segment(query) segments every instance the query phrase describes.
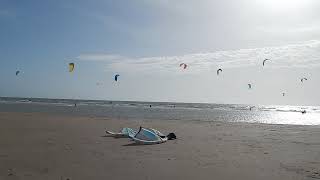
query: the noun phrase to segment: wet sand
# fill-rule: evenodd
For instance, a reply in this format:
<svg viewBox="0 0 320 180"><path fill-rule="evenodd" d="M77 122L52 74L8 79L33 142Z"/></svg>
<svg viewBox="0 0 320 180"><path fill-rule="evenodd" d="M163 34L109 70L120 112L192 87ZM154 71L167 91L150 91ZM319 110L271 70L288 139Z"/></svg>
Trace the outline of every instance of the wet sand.
<svg viewBox="0 0 320 180"><path fill-rule="evenodd" d="M129 179L150 179L154 180L173 179L217 179L221 180L228 179L246 180L251 179L279 180L294 179L320 179L320 126L312 126L273 125L261 124L235 123L192 121L180 121L111 119L92 117L70 116L41 113L18 113L0 112L0 180L8 180L63 180L69 179L74 180ZM174 132L179 139L156 145L135 145L127 139L116 139L109 137L105 137L105 129L116 131L123 127L138 128L140 125L157 129L166 134Z"/></svg>

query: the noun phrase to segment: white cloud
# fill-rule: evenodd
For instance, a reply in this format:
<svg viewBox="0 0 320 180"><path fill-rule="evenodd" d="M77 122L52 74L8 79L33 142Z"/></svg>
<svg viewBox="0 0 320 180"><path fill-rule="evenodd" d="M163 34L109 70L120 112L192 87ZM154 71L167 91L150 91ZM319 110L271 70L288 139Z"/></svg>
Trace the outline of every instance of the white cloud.
<svg viewBox="0 0 320 180"><path fill-rule="evenodd" d="M318 33L320 29L320 25L318 25L315 23L312 24L314 25L310 25L292 26L260 26L256 28L259 31L264 33L268 33L284 35L292 34L296 34L296 35L304 33Z"/></svg>
<svg viewBox="0 0 320 180"><path fill-rule="evenodd" d="M267 47L261 48L220 51L204 53L189 54L176 56L150 57L132 58L119 55L107 54L83 54L77 57L79 60L86 61L102 61L107 63L109 67L116 71L152 71L150 72L159 71L174 72L179 68L179 64L183 62L188 64L188 72L196 72L216 70L218 68L237 68L255 66L262 66L262 61L266 58L271 59L271 61L267 63L266 68L290 68L294 67L299 68L311 68L320 66L320 40L312 40L294 44L275 47Z"/></svg>
<svg viewBox="0 0 320 180"><path fill-rule="evenodd" d="M77 57L77 59L87 61L111 61L124 60L127 58L119 55L113 54L108 54L98 53L96 54L82 54Z"/></svg>

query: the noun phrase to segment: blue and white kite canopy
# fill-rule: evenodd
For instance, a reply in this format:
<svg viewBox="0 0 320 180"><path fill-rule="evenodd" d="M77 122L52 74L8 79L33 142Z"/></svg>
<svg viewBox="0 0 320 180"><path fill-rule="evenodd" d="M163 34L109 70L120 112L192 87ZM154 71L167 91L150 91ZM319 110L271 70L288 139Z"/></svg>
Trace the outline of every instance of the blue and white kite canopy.
<svg viewBox="0 0 320 180"><path fill-rule="evenodd" d="M117 81L118 81L118 77L121 75L117 74L114 76L114 80Z"/></svg>

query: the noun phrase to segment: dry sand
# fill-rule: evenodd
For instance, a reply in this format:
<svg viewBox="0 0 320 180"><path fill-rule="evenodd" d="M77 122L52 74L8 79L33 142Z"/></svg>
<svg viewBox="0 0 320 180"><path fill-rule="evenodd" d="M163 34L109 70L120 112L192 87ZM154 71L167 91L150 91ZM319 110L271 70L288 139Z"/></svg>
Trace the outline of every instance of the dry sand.
<svg viewBox="0 0 320 180"><path fill-rule="evenodd" d="M152 121L116 120L88 117L76 117L39 113L0 113L0 180L64 180L68 179L72 180L145 179L156 180L185 179L216 179L220 180L229 179L246 180L253 179L266 180L307 179L320 179L320 126L298 126L234 123L187 121ZM170 132L176 133L178 139L157 145L134 145L127 139L116 139L104 136L105 129L117 131L122 127L129 127L138 128L140 125L157 129L166 134Z"/></svg>

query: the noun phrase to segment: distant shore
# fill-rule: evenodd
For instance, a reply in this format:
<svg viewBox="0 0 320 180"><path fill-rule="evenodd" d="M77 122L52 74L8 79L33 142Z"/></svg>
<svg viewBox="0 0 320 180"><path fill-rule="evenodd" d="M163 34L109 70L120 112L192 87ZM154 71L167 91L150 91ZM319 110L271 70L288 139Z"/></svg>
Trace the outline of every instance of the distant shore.
<svg viewBox="0 0 320 180"><path fill-rule="evenodd" d="M128 179L150 179L155 180L160 179L236 179L240 180L257 179L275 180L296 179L307 179L320 178L320 159L319 152L320 126L269 125L265 124L232 123L193 121L173 121L108 119L104 118L81 116L67 116L59 114L37 113L20 113L0 112L0 179L8 180L15 179L33 180L40 179L56 180L65 179L75 180ZM135 146L127 139L116 139L105 136L105 129L117 131L122 127L138 128L140 125L157 129L166 134L173 132L177 135L178 139L157 145Z"/></svg>

